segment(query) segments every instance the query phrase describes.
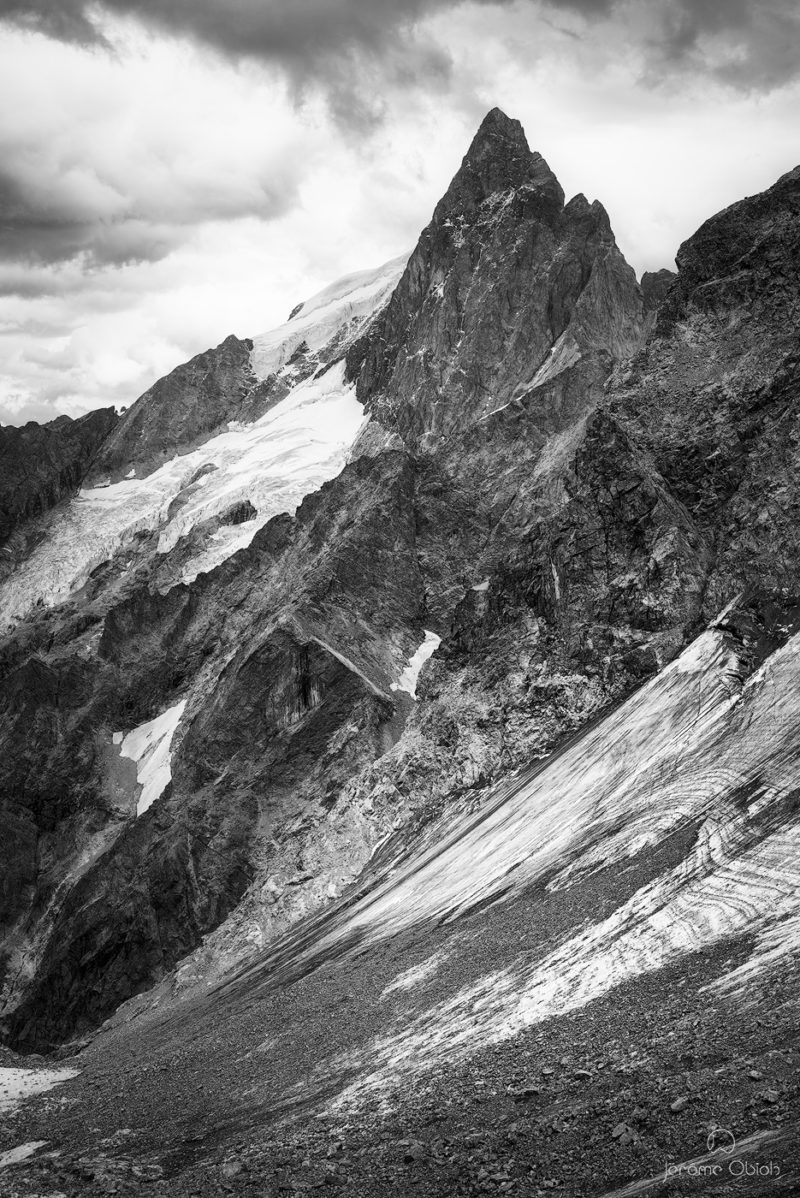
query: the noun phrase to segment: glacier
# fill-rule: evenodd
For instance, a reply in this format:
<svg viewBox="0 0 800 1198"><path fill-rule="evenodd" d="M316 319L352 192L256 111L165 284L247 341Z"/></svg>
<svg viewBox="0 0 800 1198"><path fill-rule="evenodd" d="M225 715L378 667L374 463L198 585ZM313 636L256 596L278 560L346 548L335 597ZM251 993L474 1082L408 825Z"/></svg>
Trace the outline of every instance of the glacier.
<svg viewBox="0 0 800 1198"><path fill-rule="evenodd" d="M409 255L405 253L376 268L347 275L331 284L300 306L289 320L275 329L254 338L251 363L256 376L263 379L283 368L297 348L305 341L311 351L318 351L354 322L361 322L382 307L392 293L406 265Z"/></svg>
<svg viewBox="0 0 800 1198"><path fill-rule="evenodd" d="M241 524L220 526L183 566L178 582L190 583L199 573L209 571L249 543L257 531L276 514L295 511L303 498L339 473L365 420L353 386L345 381L343 359L296 384L285 398L252 424L235 423L191 452L176 456L145 478L128 477L112 485L82 489L78 495L42 518L45 535L0 589L0 627L10 630L36 606L54 606L82 587L98 566L132 544L138 533L158 531L158 553L166 554L194 529L247 499L256 510L256 517ZM355 321L358 328L386 301L406 261L402 256L375 270L349 275L306 302L296 318L254 340L253 365L260 378L280 368L302 340L314 349L327 345Z"/></svg>

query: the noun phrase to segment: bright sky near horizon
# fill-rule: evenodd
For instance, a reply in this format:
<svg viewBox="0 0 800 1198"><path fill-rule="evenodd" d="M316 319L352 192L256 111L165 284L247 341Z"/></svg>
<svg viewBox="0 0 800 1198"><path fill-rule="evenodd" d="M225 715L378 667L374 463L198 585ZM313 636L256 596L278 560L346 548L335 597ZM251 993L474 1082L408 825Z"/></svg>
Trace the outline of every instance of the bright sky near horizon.
<svg viewBox="0 0 800 1198"><path fill-rule="evenodd" d="M294 305L342 274L374 265L412 248L486 111L496 105L523 122L531 146L543 153L569 195L581 191L605 203L622 250L637 272L672 264L678 244L715 210L769 185L799 161L796 114L800 109L800 13L792 0L512 0L502 3L437 0L190 0L0 0L0 423L14 423L130 403L160 375L229 334L251 337L284 320Z"/></svg>

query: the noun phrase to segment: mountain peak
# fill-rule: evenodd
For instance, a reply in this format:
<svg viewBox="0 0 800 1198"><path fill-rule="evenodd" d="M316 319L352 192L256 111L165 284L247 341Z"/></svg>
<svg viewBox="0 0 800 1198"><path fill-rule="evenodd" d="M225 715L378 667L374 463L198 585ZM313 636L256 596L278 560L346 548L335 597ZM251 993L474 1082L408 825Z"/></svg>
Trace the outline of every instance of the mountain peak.
<svg viewBox="0 0 800 1198"><path fill-rule="evenodd" d="M512 143L529 152L529 148L522 125L518 120L511 118L498 107L494 107L487 113L477 131L470 148L470 152L486 142L495 142L499 140Z"/></svg>
<svg viewBox="0 0 800 1198"><path fill-rule="evenodd" d="M467 214L492 194L518 188L524 184L533 184L541 194L546 207L558 212L564 205L564 191L542 156L530 149L521 122L509 117L496 106L483 119L458 170L434 215L434 220L446 218L456 212Z"/></svg>
<svg viewBox="0 0 800 1198"><path fill-rule="evenodd" d="M514 178L509 181L517 182L516 175L526 173L532 161L539 156L531 153L522 125L518 120L510 118L496 106L483 119L465 155L459 175L470 170L479 172L489 166L506 170Z"/></svg>

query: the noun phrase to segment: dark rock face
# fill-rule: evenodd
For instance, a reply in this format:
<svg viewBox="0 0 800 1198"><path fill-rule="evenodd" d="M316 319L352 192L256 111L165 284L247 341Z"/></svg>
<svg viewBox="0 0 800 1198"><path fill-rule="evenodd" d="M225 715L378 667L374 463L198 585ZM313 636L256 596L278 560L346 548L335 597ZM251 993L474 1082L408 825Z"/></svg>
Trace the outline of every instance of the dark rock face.
<svg viewBox="0 0 800 1198"><path fill-rule="evenodd" d="M565 207L563 191L541 155L530 152L519 124L495 110L483 122L453 182L433 214L384 313L347 355L348 370L358 377L358 396L383 426L399 432L409 445L429 447L511 402L536 404L539 389L560 378L541 405L540 424L548 432L571 421L591 404L613 362L631 353L641 334L642 300L635 278L616 247L605 210L578 194ZM581 374L575 395L561 375Z"/></svg>
<svg viewBox="0 0 800 1198"><path fill-rule="evenodd" d="M663 268L655 272L644 272L640 281L645 313L648 314L656 311L660 306L669 289L679 276L675 272L666 268Z"/></svg>
<svg viewBox="0 0 800 1198"><path fill-rule="evenodd" d="M510 769L528 765L672 659L690 637L744 590L741 640L755 646L794 620L798 566L798 188L799 172L706 223L678 253L679 270L637 280L618 252L604 208L579 196L569 202L541 156L528 150L520 125L490 112L421 239L389 304L347 352L347 368L371 419L340 476L259 531L249 546L188 585L175 585L184 545L159 556L151 534L142 534L133 571L115 559L97 568L80 596L21 625L0 647L0 710L7 739L0 760L0 816L8 850L4 906L7 1034L23 1047L49 1047L94 1024L171 969L203 940L241 960L253 928L266 940L356 880L376 843L400 829L406 839ZM248 343L230 339L155 385L111 436L96 472L142 473L277 390L253 391ZM183 700L187 704L172 746L171 782L156 803L137 820L134 764L121 758L110 733L132 730ZM443 640L419 680L417 704L391 688L428 628ZM249 504L239 504L219 520L247 520ZM310 355L301 345L293 364L305 369Z"/></svg>
<svg viewBox="0 0 800 1198"><path fill-rule="evenodd" d="M716 315L746 305L755 319L776 319L779 313L797 313L797 283L800 266L800 167L795 167L766 191L737 203L710 218L679 248L676 258L679 270L679 282L662 314L661 322L664 329L690 311Z"/></svg>
<svg viewBox="0 0 800 1198"><path fill-rule="evenodd" d="M258 381L249 363L252 341L231 335L215 348L198 355L159 380L130 407L106 442L93 468L92 480L95 485L104 481L117 481L132 470L140 477L145 477L176 454L185 453L233 420L250 421L258 418L285 395L288 388L271 386L271 380Z"/></svg>
<svg viewBox="0 0 800 1198"><path fill-rule="evenodd" d="M219 516L220 523L235 525L247 522L255 518L257 514L256 510L248 500L235 504Z"/></svg>
<svg viewBox="0 0 800 1198"><path fill-rule="evenodd" d="M698 533L713 547L713 558L705 586L703 618L710 618L741 589L752 595L758 604L786 604L795 591L800 548L796 532L796 449L798 433L796 404L800 375L796 330L800 296L800 169L795 169L761 195L744 200L707 221L678 251L679 275L659 310L655 331L647 347L609 396L610 407L647 451L672 492L686 508Z"/></svg>
<svg viewBox="0 0 800 1198"><path fill-rule="evenodd" d="M92 412L76 420L63 416L45 425L30 422L21 427L0 427L0 552L13 555L14 547L8 543L18 528L28 519L40 515L77 490L83 481L98 450L118 421L113 407Z"/></svg>

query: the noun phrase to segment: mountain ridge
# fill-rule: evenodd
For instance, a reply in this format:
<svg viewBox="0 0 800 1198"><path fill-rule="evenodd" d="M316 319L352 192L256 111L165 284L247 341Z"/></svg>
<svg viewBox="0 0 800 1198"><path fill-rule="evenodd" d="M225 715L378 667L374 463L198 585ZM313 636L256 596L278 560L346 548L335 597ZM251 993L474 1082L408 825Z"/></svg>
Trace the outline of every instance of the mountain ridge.
<svg viewBox="0 0 800 1198"><path fill-rule="evenodd" d="M299 367L286 394L251 427L275 440L287 412L353 411L347 446L266 513L254 474L216 510L200 504L225 463L199 475L190 453L160 521L115 548L64 601L24 616L0 645L0 706L7 731L0 772L11 884L5 888L4 1032L17 1049L73 1052L86 1075L65 1084L82 1106L57 1116L65 1159L29 1173L73 1185L93 1152L116 1168L124 1192L146 1192L121 1157L155 1164L174 1194L344 1184L355 1195L539 1192L550 1179L577 1194L602 1194L657 1178L664 1159L688 1160L697 1124L724 1117L743 1144L773 1143L793 1167L790 1045L797 1001L796 758L790 731L797 698L800 366L792 317L799 307L797 171L710 219L678 251L677 269L638 282L617 248L603 205L565 195L516 122L492 110L408 260L367 275L365 308L344 298L316 348L296 329L275 372ZM431 652L411 691L401 682L424 648ZM126 1157L112 1137L121 1120L134 1129ZM156 764L164 788L138 807ZM740 1073L750 1051L754 1098ZM244 443L230 443L232 476ZM30 1126L43 1135L44 1107Z"/></svg>

